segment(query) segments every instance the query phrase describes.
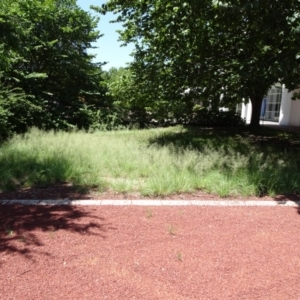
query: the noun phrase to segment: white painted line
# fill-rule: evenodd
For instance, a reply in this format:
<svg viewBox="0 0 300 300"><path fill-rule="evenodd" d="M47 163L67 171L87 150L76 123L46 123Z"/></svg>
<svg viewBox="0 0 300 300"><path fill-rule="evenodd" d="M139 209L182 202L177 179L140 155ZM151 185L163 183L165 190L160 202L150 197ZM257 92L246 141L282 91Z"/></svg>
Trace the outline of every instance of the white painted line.
<svg viewBox="0 0 300 300"><path fill-rule="evenodd" d="M287 207L300 207L300 201L280 201L270 200L266 201L244 200L246 201L238 200L156 200L112 200L106 199L104 200L0 200L0 205L12 205L16 204L27 205L73 205L102 206L205 206L228 207L274 207L278 206Z"/></svg>
<svg viewBox="0 0 300 300"><path fill-rule="evenodd" d="M0 203L0 205L3 205L8 204L9 201L12 201L10 200L1 200Z"/></svg>
<svg viewBox="0 0 300 300"><path fill-rule="evenodd" d="M132 200L131 203L131 205L136 206L161 206L163 201L165 200Z"/></svg>
<svg viewBox="0 0 300 300"><path fill-rule="evenodd" d="M4 205L8 203L8 202L12 200L1 200L0 203L0 205Z"/></svg>
<svg viewBox="0 0 300 300"><path fill-rule="evenodd" d="M71 205L73 201L71 200L42 200L37 204L40 205Z"/></svg>
<svg viewBox="0 0 300 300"><path fill-rule="evenodd" d="M38 205L40 201L41 200L10 200L10 202L6 204L9 205L16 205L20 204L21 205Z"/></svg>
<svg viewBox="0 0 300 300"><path fill-rule="evenodd" d="M246 200L217 200L211 201L209 200L205 201L205 200L201 201L195 200L190 200L191 204L197 206L266 206L264 207L271 206L289 206L296 207L300 205L299 201L295 202L287 200L288 201L282 201L268 200L264 201Z"/></svg>
<svg viewBox="0 0 300 300"><path fill-rule="evenodd" d="M162 206L184 206L191 205L191 202L187 200L162 200L161 203Z"/></svg>
<svg viewBox="0 0 300 300"><path fill-rule="evenodd" d="M118 206L127 206L132 205L132 200L102 200L101 206L102 205L107 205L111 206L109 205Z"/></svg>
<svg viewBox="0 0 300 300"><path fill-rule="evenodd" d="M102 205L102 200L73 200L71 203L71 205L75 205L74 206L78 205L93 206L91 205L98 206Z"/></svg>

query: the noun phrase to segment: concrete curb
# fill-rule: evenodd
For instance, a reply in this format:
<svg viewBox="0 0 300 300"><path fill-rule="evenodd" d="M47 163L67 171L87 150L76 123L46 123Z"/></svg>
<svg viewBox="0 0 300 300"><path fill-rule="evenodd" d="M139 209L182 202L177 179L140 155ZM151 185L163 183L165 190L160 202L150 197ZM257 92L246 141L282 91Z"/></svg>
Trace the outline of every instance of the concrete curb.
<svg viewBox="0 0 300 300"><path fill-rule="evenodd" d="M58 205L98 206L204 206L235 207L274 207L278 206L285 207L300 207L300 201L278 201L268 200L264 201L244 200L176 200L113 200L107 199L105 200L0 200L0 205Z"/></svg>

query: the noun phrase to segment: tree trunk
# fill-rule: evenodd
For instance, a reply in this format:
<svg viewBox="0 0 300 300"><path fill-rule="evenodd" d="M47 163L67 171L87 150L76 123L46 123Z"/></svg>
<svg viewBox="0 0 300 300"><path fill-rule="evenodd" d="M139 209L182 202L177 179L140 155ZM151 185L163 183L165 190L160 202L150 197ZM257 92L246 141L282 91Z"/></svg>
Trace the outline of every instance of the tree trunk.
<svg viewBox="0 0 300 300"><path fill-rule="evenodd" d="M220 103L220 96L218 96L220 95L216 96L212 99L210 105L211 103L211 107L210 107L212 111L216 112L219 111Z"/></svg>
<svg viewBox="0 0 300 300"><path fill-rule="evenodd" d="M263 96L254 96L250 98L252 105L252 112L250 126L252 127L256 127L260 126L260 117L261 107L263 99Z"/></svg>

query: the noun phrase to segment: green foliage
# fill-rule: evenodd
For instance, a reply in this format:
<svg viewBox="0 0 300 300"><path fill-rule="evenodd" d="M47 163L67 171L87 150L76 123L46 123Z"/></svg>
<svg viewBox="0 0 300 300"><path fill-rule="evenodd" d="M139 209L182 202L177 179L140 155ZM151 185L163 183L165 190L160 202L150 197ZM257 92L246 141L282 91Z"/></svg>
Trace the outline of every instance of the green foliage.
<svg viewBox="0 0 300 300"><path fill-rule="evenodd" d="M112 107L114 111L121 123L127 126L133 125L137 125L142 128L148 120L147 112L146 109L148 96L142 91L140 84L138 87L135 83L134 79L134 75L130 69L121 68L117 69L112 67L108 72L104 73L104 81L107 88L107 96L111 98L112 103Z"/></svg>
<svg viewBox="0 0 300 300"><path fill-rule="evenodd" d="M81 112L91 108L89 114L92 114L92 110L106 105L103 87L101 85L101 63L92 63L93 56L88 54L87 50L101 35L96 29L98 19L93 17L88 13L79 8L74 0L15 0L9 1L3 0L0 4L0 27L2 34L0 38L0 82L2 94L1 98L6 103L1 105L1 114L7 115L4 119L10 119L11 124L6 128L15 132L23 132L27 127L32 126L48 129L65 129L75 126L82 128L88 128L92 120ZM2 130L2 136L9 135ZM3 121L2 129L5 123L9 121ZM8 116L15 115L14 119Z"/></svg>
<svg viewBox="0 0 300 300"><path fill-rule="evenodd" d="M188 117L192 110L193 103L188 101L181 101L178 97L171 100L161 98L159 94L155 95L151 89L149 89L148 82L151 87L151 82L145 81L137 81L136 78L139 75L131 68L126 69L122 68L112 68L107 72L103 73L104 83L107 89L107 95L111 98L112 104L112 108L118 117L120 123L126 126L138 126L140 129L148 126L163 126L180 123L181 122L186 122Z"/></svg>
<svg viewBox="0 0 300 300"><path fill-rule="evenodd" d="M136 82L134 77L138 76L130 69L118 68L120 69L112 68L107 72L104 72L104 83L108 90L107 94L112 100L112 108L119 123L128 126L137 123L139 127L154 126L167 126L179 124L188 124L210 126L226 126L243 125L244 121L232 111L219 111L220 103L217 103L217 110L210 107L205 108L199 105L194 105L192 99L183 101L180 98L171 100L157 99L154 101L147 93L147 88L144 82ZM224 98L221 103L225 103Z"/></svg>
<svg viewBox="0 0 300 300"><path fill-rule="evenodd" d="M192 98L199 99L209 104L222 94L234 104L241 102L243 98L251 100L253 108L251 125L259 125L259 117L261 101L271 86L277 83L283 83L290 91L300 87L299 65L300 33L299 27L300 21L300 2L295 0L282 1L278 0L256 1L252 2L241 0L213 1L215 0L196 1L164 0L160 1L148 0L130 1L110 0L100 8L94 8L102 13L113 12L117 14L116 22L121 22L124 28L120 33L120 39L125 43L135 43L134 62L131 67L136 75L136 84L143 82L153 101L164 100L173 101L179 98L180 101L188 101ZM190 93L183 96L188 88Z"/></svg>
<svg viewBox="0 0 300 300"><path fill-rule="evenodd" d="M240 126L245 125L245 121L238 115L235 112L231 111L214 111L206 109L203 109L199 111L194 113L188 121L188 124L202 126Z"/></svg>
<svg viewBox="0 0 300 300"><path fill-rule="evenodd" d="M35 124L33 119L35 113L40 113L40 107L34 103L33 99L25 95L23 91L17 88L9 90L6 88L0 89L0 138L6 138L12 135L13 133L18 132L18 133L25 132L29 126Z"/></svg>

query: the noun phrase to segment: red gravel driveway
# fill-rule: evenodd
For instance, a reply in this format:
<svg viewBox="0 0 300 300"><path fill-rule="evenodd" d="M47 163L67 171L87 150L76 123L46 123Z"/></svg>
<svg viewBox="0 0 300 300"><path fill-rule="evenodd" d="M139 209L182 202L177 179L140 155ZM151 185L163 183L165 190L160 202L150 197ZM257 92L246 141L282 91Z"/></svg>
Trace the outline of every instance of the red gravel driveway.
<svg viewBox="0 0 300 300"><path fill-rule="evenodd" d="M300 273L300 216L296 208L286 207L117 207L100 206L96 207L46 206L0 206L0 299L36 300L57 299L154 299L174 300L185 299L229 299L233 300L250 299L291 299L296 300L300 299L299 277Z"/></svg>

